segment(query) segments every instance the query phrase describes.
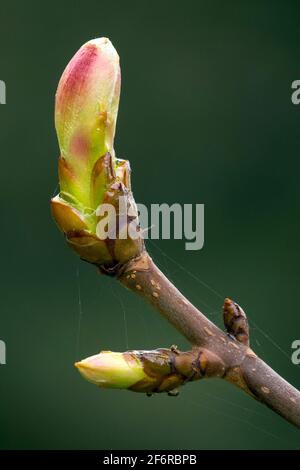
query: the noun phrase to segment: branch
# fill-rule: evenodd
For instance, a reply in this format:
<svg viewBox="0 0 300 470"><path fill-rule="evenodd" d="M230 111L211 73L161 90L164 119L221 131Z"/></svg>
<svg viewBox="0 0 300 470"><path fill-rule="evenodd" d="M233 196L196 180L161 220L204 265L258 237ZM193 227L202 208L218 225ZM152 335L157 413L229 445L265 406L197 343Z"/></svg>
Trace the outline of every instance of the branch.
<svg viewBox="0 0 300 470"><path fill-rule="evenodd" d="M300 427L300 394L256 356L249 346L249 330L246 315L240 307L229 299L224 300L224 321L227 333L223 332L192 305L157 268L145 250L138 219L138 211L131 189L129 161L116 159L113 145L120 90L120 71L118 54L108 38L98 38L85 43L71 60L62 75L56 94L55 117L56 128L61 154L59 161L59 174L60 192L51 202L52 213L58 225L65 235L68 244L86 261L95 265L104 273L118 277L121 283L147 300L175 326L193 345L193 349L183 353L169 349L151 351L131 351L124 353L103 352L75 364L88 380L98 385L152 392L172 391L174 387L194 379L208 377L221 377L236 385L277 412L292 423ZM129 228L132 221L137 230L139 237L133 237Z"/></svg>
<svg viewBox="0 0 300 470"><path fill-rule="evenodd" d="M223 332L184 297L179 291L156 266L145 250L141 256L130 261L119 270L118 278L124 286L138 294L153 306L181 333L194 345L206 349L218 357L226 367L221 377L237 386L256 399L263 403L290 422L300 428L300 392L287 382L274 371L252 351L248 345L248 334L246 316L239 306L226 299L224 307L224 319L230 334ZM232 310L230 319L230 309Z"/></svg>

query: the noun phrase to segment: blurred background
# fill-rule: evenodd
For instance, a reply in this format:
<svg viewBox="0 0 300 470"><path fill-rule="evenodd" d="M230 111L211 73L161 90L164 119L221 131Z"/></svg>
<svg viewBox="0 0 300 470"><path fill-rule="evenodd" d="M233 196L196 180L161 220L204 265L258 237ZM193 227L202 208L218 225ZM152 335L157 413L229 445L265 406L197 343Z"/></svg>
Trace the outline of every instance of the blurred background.
<svg viewBox="0 0 300 470"><path fill-rule="evenodd" d="M146 244L156 262L184 293L210 318L222 327L221 310L224 296L231 296L244 307L250 320L252 346L257 353L296 387L300 386L300 367L291 363L292 341L300 339L299 302L299 202L299 134L300 108L291 103L291 82L300 78L299 4L293 1L132 1L102 0L51 2L2 0L0 6L0 77L7 85L7 105L0 105L1 272L0 338L7 344L7 365L0 367L0 448L7 449L293 449L299 447L299 432L272 412L223 381L205 381L184 387L179 397L155 396L151 398L124 391L103 391L83 380L73 366L74 361L107 349L116 350L167 347L174 343L183 349L189 345L167 322L141 300L112 280L99 275L93 267L80 261L68 248L50 216L49 199L57 190L57 166L58 148L53 122L54 94L62 71L77 49L90 38L108 36L120 54L122 70L122 91L116 141L117 156L129 158L133 171L133 187L136 200L143 203L205 203L205 247L199 252L185 251L184 241L157 241Z"/></svg>

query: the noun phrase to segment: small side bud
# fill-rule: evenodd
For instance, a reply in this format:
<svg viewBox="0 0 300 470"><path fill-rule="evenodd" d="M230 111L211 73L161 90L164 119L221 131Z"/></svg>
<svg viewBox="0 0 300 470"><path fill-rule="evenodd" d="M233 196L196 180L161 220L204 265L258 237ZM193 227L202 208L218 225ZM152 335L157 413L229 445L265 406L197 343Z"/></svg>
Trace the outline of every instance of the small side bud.
<svg viewBox="0 0 300 470"><path fill-rule="evenodd" d="M247 317L245 313L241 307L236 303L227 297L224 302L223 310L223 314L224 324L226 329L228 333L234 337L238 341L249 347L249 327Z"/></svg>

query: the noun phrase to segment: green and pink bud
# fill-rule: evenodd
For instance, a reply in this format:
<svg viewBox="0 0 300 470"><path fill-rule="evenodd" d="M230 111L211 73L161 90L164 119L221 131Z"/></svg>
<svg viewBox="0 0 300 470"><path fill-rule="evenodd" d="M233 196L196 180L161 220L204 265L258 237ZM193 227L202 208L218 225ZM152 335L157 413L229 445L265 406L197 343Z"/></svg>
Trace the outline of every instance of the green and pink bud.
<svg viewBox="0 0 300 470"><path fill-rule="evenodd" d="M121 78L119 61L119 57L111 42L106 37L89 41L81 47L68 64L60 80L56 94L55 113L55 124L62 158L65 162L60 169L60 179L61 191L71 193L83 207L93 207L93 198L90 191L91 173L97 160L109 152L114 158L114 139L119 102Z"/></svg>
<svg viewBox="0 0 300 470"><path fill-rule="evenodd" d="M58 168L60 191L58 195L51 200L52 213L58 225L65 234L68 244L85 260L109 269L139 254L143 248L142 240L133 240L129 237L125 240L103 240L97 236L97 226L100 220L99 207L105 203L112 204L118 213L118 197L123 196L128 202L128 206L135 207L130 186L130 166L128 161L115 158L114 139L118 110L121 80L119 56L108 38L93 39L83 45L70 61L62 75L57 89L55 107L55 123L60 150Z"/></svg>

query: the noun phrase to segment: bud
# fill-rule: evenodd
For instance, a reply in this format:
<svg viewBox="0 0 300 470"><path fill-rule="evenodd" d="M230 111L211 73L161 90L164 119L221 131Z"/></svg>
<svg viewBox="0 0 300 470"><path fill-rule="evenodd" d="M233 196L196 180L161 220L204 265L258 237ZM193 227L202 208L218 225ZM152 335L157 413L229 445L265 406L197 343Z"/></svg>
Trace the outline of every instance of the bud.
<svg viewBox="0 0 300 470"><path fill-rule="evenodd" d="M71 192L72 196L77 198L79 203L87 207L93 207L90 191L91 170L99 158L109 152L114 157L113 144L118 110L121 78L118 54L108 38L100 38L88 42L81 47L68 64L60 80L56 94L55 113L55 123L62 159L60 174L61 191Z"/></svg>
<svg viewBox="0 0 300 470"><path fill-rule="evenodd" d="M75 364L82 376L89 381L101 387L108 388L114 388L125 389L129 388L146 377L144 372L143 365L139 358L131 354L106 351L104 351L99 354L89 357L86 359Z"/></svg>
<svg viewBox="0 0 300 470"><path fill-rule="evenodd" d="M97 225L101 219L98 209L101 204L112 204L118 214L119 206L118 200L119 196L125 197L127 206L134 209L134 218L138 218L130 186L130 167L129 162L115 158L114 139L119 101L121 76L118 55L108 38L100 38L88 42L82 46L68 64L60 80L56 94L55 113L55 123L61 154L58 165L60 192L51 202L52 213L58 225L64 231L68 243L84 260L96 264L105 270L113 271L114 267L140 254L143 248L142 237L137 240L131 239L129 235L118 241L118 233L115 240L103 240L97 236Z"/></svg>
<svg viewBox="0 0 300 470"><path fill-rule="evenodd" d="M238 341L249 347L249 326L248 322L247 317L243 309L236 303L227 297L224 302L223 309L223 318L225 327L228 333L234 337Z"/></svg>
<svg viewBox="0 0 300 470"><path fill-rule="evenodd" d="M128 351L124 353L105 351L74 364L84 378L100 387L109 388L127 389L133 391L146 393L148 394L166 392L170 394L174 394L174 390L190 381L198 380L207 377L222 377L224 373L224 365L219 357L207 350L198 348L184 352L179 351L175 346L169 349L164 348L148 351Z"/></svg>

